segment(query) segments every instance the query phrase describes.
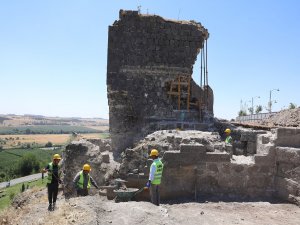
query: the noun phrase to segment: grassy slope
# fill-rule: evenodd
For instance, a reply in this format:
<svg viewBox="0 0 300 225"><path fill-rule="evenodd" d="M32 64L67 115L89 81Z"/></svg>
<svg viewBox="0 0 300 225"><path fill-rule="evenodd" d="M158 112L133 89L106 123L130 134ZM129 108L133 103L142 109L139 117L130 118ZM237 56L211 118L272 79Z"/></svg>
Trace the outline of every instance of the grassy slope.
<svg viewBox="0 0 300 225"><path fill-rule="evenodd" d="M0 196L4 194L4 193L6 194L4 197L0 198L0 212L4 209L8 207L11 203L12 201L10 197L12 195L16 195L20 193L21 191L22 183L15 185L7 188L1 189L2 193L0 193ZM36 187L41 187L46 185L46 180L44 179L43 183L41 178L39 180L31 182L24 182L26 188L28 183L29 187L29 188Z"/></svg>

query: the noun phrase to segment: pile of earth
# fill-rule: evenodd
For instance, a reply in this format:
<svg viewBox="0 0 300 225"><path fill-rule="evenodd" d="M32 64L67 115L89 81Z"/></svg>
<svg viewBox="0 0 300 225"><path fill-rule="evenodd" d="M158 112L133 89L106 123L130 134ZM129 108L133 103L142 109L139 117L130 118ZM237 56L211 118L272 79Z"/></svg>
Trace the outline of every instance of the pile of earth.
<svg viewBox="0 0 300 225"><path fill-rule="evenodd" d="M293 109L289 109L283 110L273 115L269 118L261 121L259 123L262 125L270 126L289 127L300 127L300 108L297 108Z"/></svg>

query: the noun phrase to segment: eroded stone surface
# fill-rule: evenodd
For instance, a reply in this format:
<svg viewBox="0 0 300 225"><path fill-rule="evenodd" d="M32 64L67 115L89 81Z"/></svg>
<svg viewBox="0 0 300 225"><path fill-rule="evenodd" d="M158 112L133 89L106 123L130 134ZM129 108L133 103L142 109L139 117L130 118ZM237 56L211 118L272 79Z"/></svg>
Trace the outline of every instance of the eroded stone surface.
<svg viewBox="0 0 300 225"><path fill-rule="evenodd" d="M208 115L213 115L213 93L210 87L205 85L203 90L192 79L189 91L185 85L180 88L183 96L185 91L190 93L190 102L198 102L197 105L190 105L190 112L187 108L183 103L187 97L182 96L180 110L186 110L186 112L182 111L176 112L179 108L178 103L178 97L167 94L176 91L171 88L172 82L178 82L178 76L187 79L192 75L193 65L204 42L209 36L208 31L199 23L192 21L182 21L168 20L158 16L150 15L142 15L135 11L121 11L119 20L109 27L107 77L107 92L109 107L110 132L114 154L117 158L128 147L132 147L134 142L157 130L175 128L204 130L208 128L199 123ZM199 100L206 108L205 113L199 114Z"/></svg>

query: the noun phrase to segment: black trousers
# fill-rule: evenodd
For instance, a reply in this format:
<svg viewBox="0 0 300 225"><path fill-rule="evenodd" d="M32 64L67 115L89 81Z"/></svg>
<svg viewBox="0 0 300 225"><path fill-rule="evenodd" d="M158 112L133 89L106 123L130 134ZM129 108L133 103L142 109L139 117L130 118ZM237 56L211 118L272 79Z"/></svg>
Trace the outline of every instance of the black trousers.
<svg viewBox="0 0 300 225"><path fill-rule="evenodd" d="M88 189L82 189L78 188L77 191L77 197L82 196L87 196L88 194Z"/></svg>
<svg viewBox="0 0 300 225"><path fill-rule="evenodd" d="M59 184L57 183L49 183L47 184L48 192L48 198L49 204L55 203L57 199L58 189Z"/></svg>
<svg viewBox="0 0 300 225"><path fill-rule="evenodd" d="M156 205L159 206L160 202L160 196L159 185L157 185L151 184L150 188L150 192L151 202Z"/></svg>

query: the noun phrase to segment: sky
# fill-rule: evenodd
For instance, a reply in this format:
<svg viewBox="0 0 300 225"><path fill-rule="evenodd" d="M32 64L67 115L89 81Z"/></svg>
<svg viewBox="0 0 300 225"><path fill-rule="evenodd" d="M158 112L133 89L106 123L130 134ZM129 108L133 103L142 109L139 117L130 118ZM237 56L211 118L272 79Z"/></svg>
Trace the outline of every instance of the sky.
<svg viewBox="0 0 300 225"><path fill-rule="evenodd" d="M272 111L278 111L288 107L291 102L300 107L300 94L298 93L300 81L300 1L296 0L209 0L113 0L107 1L89 0L0 0L0 114L33 114L49 116L76 117L94 117L109 118L106 82L108 28L118 17L120 9L135 10L140 6L141 14L156 14L168 19L193 20L201 23L211 33L208 42L208 82L214 92L214 117L226 119L235 118L242 107L249 108L252 104L263 106L265 113L271 90L273 103ZM198 59L194 66L193 78L198 84L200 80L200 67Z"/></svg>

